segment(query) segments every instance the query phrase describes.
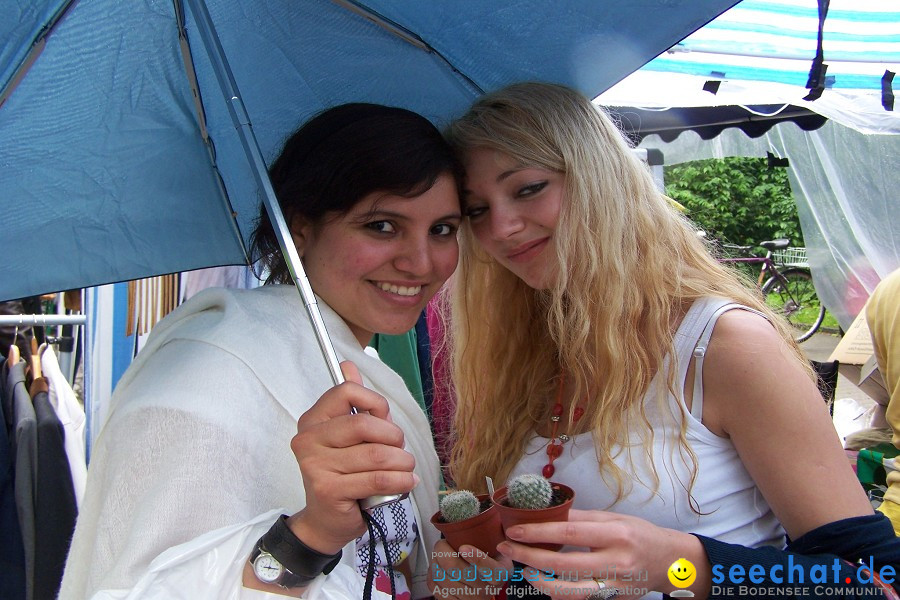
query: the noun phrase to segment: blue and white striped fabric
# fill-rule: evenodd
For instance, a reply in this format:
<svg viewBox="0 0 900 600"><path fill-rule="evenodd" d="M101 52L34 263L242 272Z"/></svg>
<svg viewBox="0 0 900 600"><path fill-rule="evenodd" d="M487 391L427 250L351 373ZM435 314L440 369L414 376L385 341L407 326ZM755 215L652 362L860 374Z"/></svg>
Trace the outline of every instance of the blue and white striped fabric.
<svg viewBox="0 0 900 600"><path fill-rule="evenodd" d="M806 86L811 60L816 54L819 14L815 0L745 0L696 32L647 66L651 70L707 76L722 72L729 79L756 80ZM860 89L881 90L881 80L886 67L900 65L900 3L881 0L831 0L824 27L823 43L829 80L833 77L832 87L839 89Z"/></svg>
<svg viewBox="0 0 900 600"><path fill-rule="evenodd" d="M883 0L831 0L823 30L824 62L827 66L824 93L817 101L804 101L811 66L816 55L819 23L817 0L744 0L597 98L598 104L652 108L696 106L786 104L802 106L864 133L900 133L900 112L887 111L882 104L882 79L886 70L897 73L900 68L900 2ZM708 79L720 82L715 95L703 90L703 85ZM900 77L893 85L900 86Z"/></svg>

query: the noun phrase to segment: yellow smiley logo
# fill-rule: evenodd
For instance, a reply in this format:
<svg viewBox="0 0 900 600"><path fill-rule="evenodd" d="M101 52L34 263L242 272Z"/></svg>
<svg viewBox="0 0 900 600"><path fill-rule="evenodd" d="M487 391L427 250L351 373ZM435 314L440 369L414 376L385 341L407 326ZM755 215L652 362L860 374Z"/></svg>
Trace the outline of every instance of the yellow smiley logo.
<svg viewBox="0 0 900 600"><path fill-rule="evenodd" d="M693 564L684 558L680 558L669 567L667 574L671 584L678 588L686 588L693 584L696 578L696 570Z"/></svg>

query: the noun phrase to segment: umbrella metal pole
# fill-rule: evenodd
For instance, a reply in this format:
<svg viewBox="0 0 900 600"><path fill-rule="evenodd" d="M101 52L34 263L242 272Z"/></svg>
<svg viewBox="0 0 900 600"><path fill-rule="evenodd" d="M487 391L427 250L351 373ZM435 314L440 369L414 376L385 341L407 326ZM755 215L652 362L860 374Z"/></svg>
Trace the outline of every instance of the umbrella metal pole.
<svg viewBox="0 0 900 600"><path fill-rule="evenodd" d="M323 356L335 386L345 382L339 361L319 310L316 298L300 259L271 184L265 163L252 127L204 0L185 0L190 7L198 28L204 46L207 52L234 125L259 188L263 193L263 201L288 269L302 298ZM368 511L403 499L409 494L370 496L359 501L362 508ZM357 412L355 408L351 408L352 414Z"/></svg>

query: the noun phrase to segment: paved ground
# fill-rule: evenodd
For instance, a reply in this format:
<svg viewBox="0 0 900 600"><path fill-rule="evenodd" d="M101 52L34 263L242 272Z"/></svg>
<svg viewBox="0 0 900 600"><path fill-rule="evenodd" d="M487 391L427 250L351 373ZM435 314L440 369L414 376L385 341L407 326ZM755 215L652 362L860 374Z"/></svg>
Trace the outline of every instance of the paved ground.
<svg viewBox="0 0 900 600"><path fill-rule="evenodd" d="M835 403L833 419L838 434L842 439L852 432L867 426L869 415L866 411L874 404L873 400L843 375L839 375L835 396ZM840 339L838 335L826 333L818 333L802 344L801 348L810 360L827 361Z"/></svg>

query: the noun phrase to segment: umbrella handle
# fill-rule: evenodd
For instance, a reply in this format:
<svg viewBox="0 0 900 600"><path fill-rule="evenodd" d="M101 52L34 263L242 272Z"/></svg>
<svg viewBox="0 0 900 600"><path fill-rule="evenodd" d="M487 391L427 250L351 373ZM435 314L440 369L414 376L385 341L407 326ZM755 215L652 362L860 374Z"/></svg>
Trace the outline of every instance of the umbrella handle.
<svg viewBox="0 0 900 600"><path fill-rule="evenodd" d="M334 385L339 385L345 381L338 358L318 307L317 301L295 246L288 242L291 238L279 205L269 200L268 195L264 195L265 204L289 271L301 295L323 356L329 369ZM392 495L375 495L359 500L361 508L370 512L375 509L408 498L408 493ZM351 406L351 414L357 414L357 409Z"/></svg>

